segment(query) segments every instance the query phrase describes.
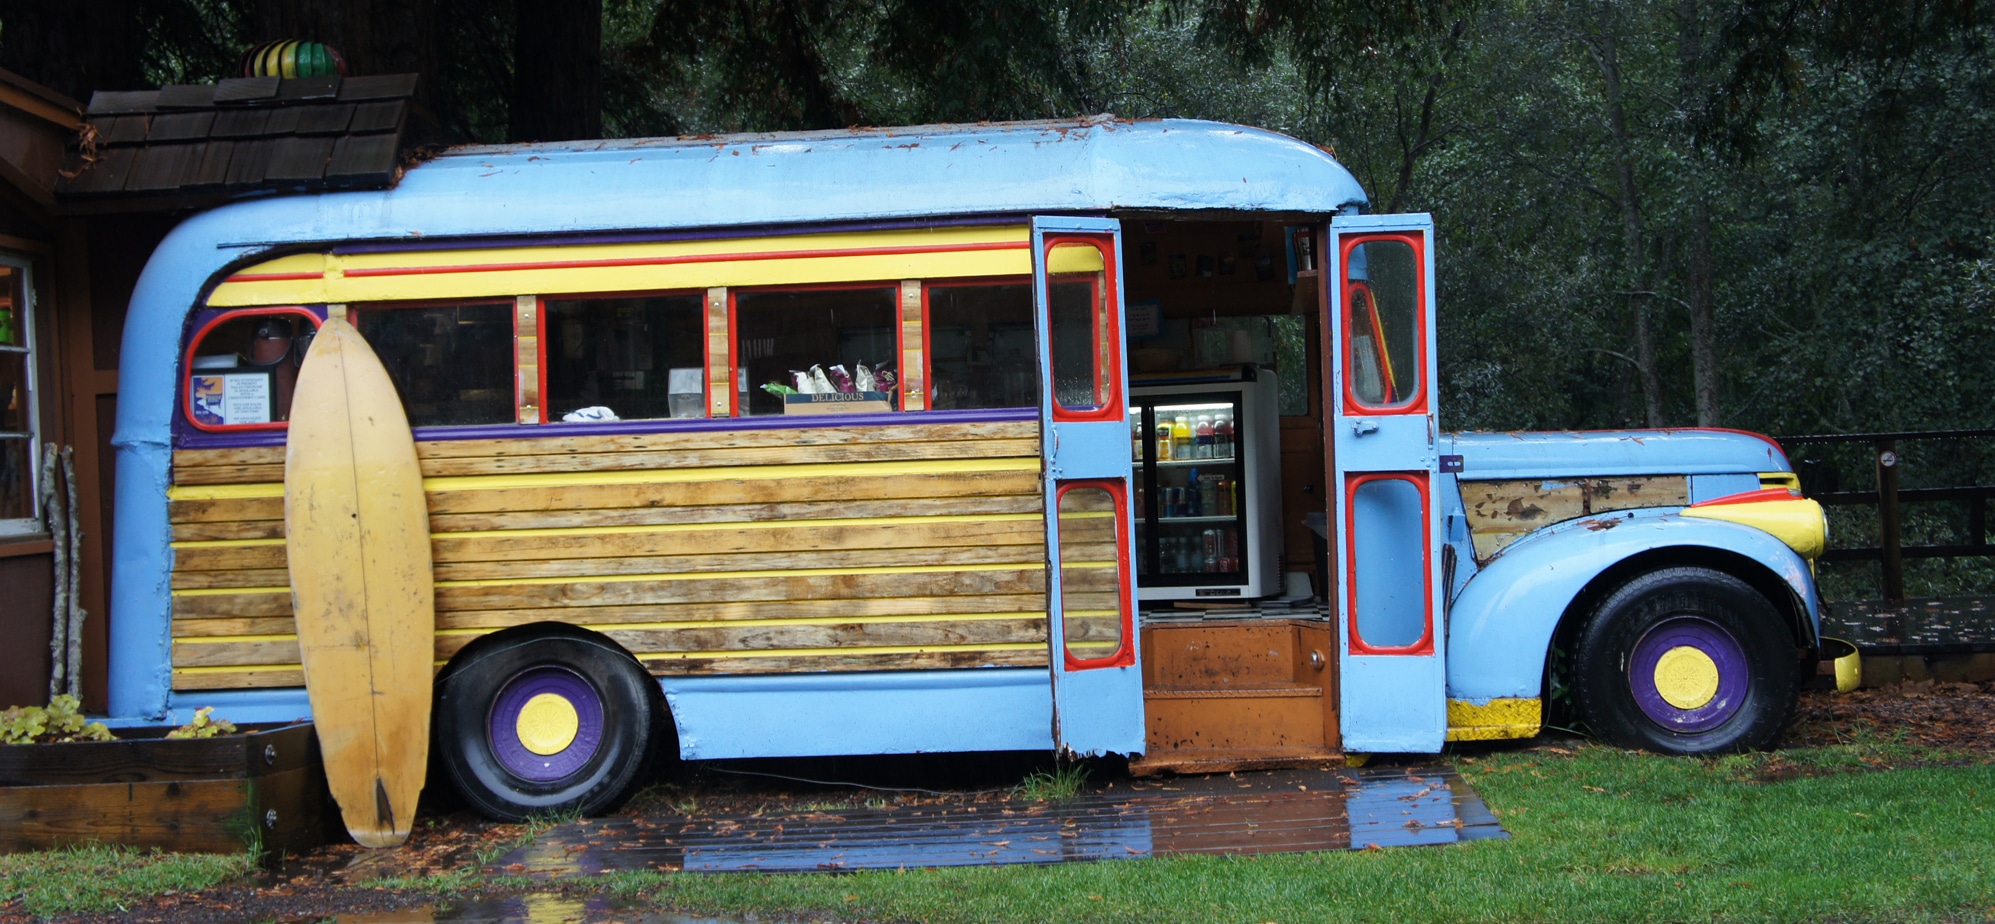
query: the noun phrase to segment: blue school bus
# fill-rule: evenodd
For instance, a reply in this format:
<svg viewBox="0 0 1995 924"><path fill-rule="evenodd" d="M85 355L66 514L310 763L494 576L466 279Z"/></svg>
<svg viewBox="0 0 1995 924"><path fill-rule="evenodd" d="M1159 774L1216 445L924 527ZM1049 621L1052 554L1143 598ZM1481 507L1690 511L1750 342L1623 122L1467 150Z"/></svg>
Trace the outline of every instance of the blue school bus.
<svg viewBox="0 0 1995 924"><path fill-rule="evenodd" d="M269 196L194 215L168 235L138 281L124 335L118 412L110 709L118 722L180 721L201 705L244 723L310 716L310 665L300 652L292 583L285 528L287 426L322 409L291 403L314 333L337 320L363 337L395 383L421 468L434 576L434 763L443 777L494 818L611 804L658 752L691 759L1018 750L1127 755L1139 772L1257 766L1538 734L1555 671L1588 726L1614 742L1682 754L1764 745L1784 726L1819 635L1811 559L1823 551L1826 523L1773 440L1730 430L1451 434L1438 429L1435 232L1428 215L1369 215L1363 190L1326 151L1265 130L1198 121L1085 120L456 148L408 170L392 189ZM1236 569L1226 530L1249 523L1241 482L1201 439L1247 423L1243 403L1175 422L1131 391L1169 384L1190 397L1258 378L1288 387L1258 434L1267 554L1314 579L1316 595L1227 591L1146 605L1142 588L1199 581L1176 572ZM1282 360L1239 330L1293 332ZM1310 568L1310 513L1327 536L1322 569Z"/></svg>

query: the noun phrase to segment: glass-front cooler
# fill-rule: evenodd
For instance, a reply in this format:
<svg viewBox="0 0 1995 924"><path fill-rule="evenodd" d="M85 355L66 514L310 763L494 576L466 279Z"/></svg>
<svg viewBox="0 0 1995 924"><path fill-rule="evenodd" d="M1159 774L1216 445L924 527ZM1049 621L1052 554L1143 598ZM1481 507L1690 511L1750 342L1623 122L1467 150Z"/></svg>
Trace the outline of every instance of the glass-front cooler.
<svg viewBox="0 0 1995 924"><path fill-rule="evenodd" d="M1280 593L1279 448L1275 382L1265 371L1253 380L1236 377L1189 380L1133 388L1129 423L1135 470L1139 599L1147 601L1258 597Z"/></svg>

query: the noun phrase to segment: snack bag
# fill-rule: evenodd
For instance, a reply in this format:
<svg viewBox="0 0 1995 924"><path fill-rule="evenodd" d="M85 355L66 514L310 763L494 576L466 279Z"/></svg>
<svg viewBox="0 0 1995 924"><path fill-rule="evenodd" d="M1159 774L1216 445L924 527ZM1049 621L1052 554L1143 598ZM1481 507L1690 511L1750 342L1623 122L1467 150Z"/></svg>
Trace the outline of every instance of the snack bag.
<svg viewBox="0 0 1995 924"><path fill-rule="evenodd" d="M877 380L872 370L864 363L856 363L855 368L855 387L857 391L864 392L877 391Z"/></svg>
<svg viewBox="0 0 1995 924"><path fill-rule="evenodd" d="M791 370L790 374L793 378L795 392L801 394L816 394L812 376L807 372Z"/></svg>
<svg viewBox="0 0 1995 924"><path fill-rule="evenodd" d="M837 393L838 389L832 383L822 365L813 365L809 373L814 387L810 393L821 394L830 394Z"/></svg>
<svg viewBox="0 0 1995 924"><path fill-rule="evenodd" d="M840 393L850 393L855 390L853 379L846 369L842 364L837 364L830 367L827 371L828 377Z"/></svg>

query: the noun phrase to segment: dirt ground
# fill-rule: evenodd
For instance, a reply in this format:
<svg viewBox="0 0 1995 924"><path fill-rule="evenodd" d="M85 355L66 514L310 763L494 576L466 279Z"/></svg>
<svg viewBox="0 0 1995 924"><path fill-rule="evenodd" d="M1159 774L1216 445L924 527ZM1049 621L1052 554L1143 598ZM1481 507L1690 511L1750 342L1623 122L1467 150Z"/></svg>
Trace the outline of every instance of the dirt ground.
<svg viewBox="0 0 1995 924"><path fill-rule="evenodd" d="M422 820L407 846L397 851L369 852L351 844L332 845L281 862L246 879L197 894L166 894L116 915L71 918L128 922L319 921L333 914L387 911L431 904L434 896L381 881L460 873L498 856L533 833L526 826L493 824L439 803L425 803ZM860 760L684 766L667 779L638 794L622 811L721 815L810 811L827 804L865 805L992 801L1005 798L1016 781L1035 768L1030 758L1010 757L973 763L959 757L913 763ZM1953 752L1912 758L1916 762L1938 756L1947 761L1995 761L1995 683L1939 683L1927 681L1843 694L1817 690L1804 693L1782 748L1810 748L1865 742ZM767 774L826 780L862 780L881 789L817 784ZM29 921L17 906L0 906L0 924ZM1096 782L1115 781L1115 766L1093 767ZM1894 763L1881 760L1873 765L1886 770Z"/></svg>

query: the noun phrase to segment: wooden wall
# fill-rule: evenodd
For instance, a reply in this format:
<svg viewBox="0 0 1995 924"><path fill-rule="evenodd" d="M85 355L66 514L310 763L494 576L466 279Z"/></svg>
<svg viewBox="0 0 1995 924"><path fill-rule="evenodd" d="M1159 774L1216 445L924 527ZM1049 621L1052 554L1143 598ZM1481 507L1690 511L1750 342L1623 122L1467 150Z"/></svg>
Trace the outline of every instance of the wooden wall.
<svg viewBox="0 0 1995 924"><path fill-rule="evenodd" d="M658 675L1045 665L1046 661L1045 534L1037 421L967 424L925 424L420 443L434 542L439 664L476 636L504 627L550 620L585 626L618 641ZM174 540L173 686L181 690L301 684L286 572L281 448L177 451L170 508ZM1087 560L1114 560L1112 535L1101 546L1074 550ZM1112 589L1113 569L1085 571Z"/></svg>

